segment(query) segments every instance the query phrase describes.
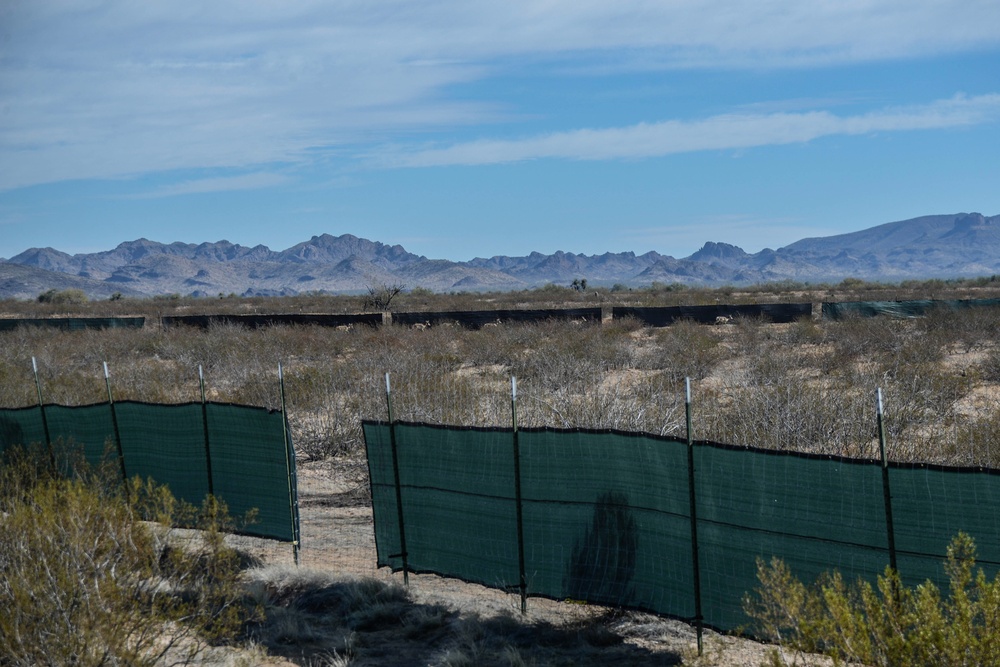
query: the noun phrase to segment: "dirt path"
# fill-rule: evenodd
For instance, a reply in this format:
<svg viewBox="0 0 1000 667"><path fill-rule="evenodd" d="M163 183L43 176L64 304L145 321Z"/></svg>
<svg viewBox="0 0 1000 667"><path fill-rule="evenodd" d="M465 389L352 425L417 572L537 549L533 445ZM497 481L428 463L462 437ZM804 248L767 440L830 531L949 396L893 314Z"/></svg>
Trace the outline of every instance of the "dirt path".
<svg viewBox="0 0 1000 667"><path fill-rule="evenodd" d="M698 658L695 628L682 622L639 613L619 612L597 607L530 597L526 616L520 614L519 596L452 579L429 575L410 575L409 593L415 605L436 609L446 608L457 616L475 618L477 623L507 623L516 618L539 636L526 642L531 648L520 653L536 665L615 663L619 665L767 665L769 647L753 642L706 631L703 639L704 655ZM392 574L387 568L377 569L372 514L367 494L364 465L355 461L332 461L303 464L299 470L299 493L302 536L301 567L344 577L369 577L384 581L402 582L401 574ZM353 665L384 664L414 665L427 664L427 656L407 645L408 657L388 658L392 650L387 643L381 658L373 663L365 659L342 663ZM291 548L272 545L261 547L258 554L269 564L293 564ZM598 658L579 654L580 635Z"/></svg>

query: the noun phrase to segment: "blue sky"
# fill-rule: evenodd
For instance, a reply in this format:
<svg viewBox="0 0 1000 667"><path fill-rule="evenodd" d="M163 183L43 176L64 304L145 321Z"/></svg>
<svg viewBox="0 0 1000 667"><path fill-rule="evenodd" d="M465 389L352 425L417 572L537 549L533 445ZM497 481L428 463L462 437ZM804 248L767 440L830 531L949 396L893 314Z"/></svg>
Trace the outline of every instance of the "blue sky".
<svg viewBox="0 0 1000 667"><path fill-rule="evenodd" d="M173 1L0 0L0 258L45 245L70 253L99 251L141 237L163 242L229 241L281 250L316 235L350 233L434 258L455 259L561 251L590 254L629 251L688 256L707 241L729 241L751 252L927 214L1000 211L1000 3L995 0L622 0L598 2L587 0L350 0L186 3Z"/></svg>

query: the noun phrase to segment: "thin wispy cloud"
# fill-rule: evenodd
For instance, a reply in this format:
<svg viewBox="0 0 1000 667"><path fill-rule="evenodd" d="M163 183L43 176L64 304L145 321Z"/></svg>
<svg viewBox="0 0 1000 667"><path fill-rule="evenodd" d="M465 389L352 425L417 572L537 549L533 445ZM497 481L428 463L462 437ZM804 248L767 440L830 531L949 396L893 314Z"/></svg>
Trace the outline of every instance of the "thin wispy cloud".
<svg viewBox="0 0 1000 667"><path fill-rule="evenodd" d="M824 111L754 115L728 114L692 121L671 120L655 123L642 123L626 127L578 130L559 132L517 140L477 140L447 147L410 151L392 151L369 156L373 165L388 167L418 167L497 164L537 159L603 160L645 158L697 151L738 149L807 142L829 136L951 128L995 121L1000 117L1000 93L969 98L961 97L938 101L924 106L882 110L854 116L840 116Z"/></svg>
<svg viewBox="0 0 1000 667"><path fill-rule="evenodd" d="M0 59L0 190L65 180L122 177L187 168L245 168L278 162L313 164L316 149L382 145L421 133L494 123L505 101L473 100L453 93L454 88L515 70L561 72L582 62L620 72L693 68L791 68L897 59L995 47L1000 41L1000 4L992 0L966 0L957 12L954 2L942 0L882 0L875 2L772 0L748 3L725 0L633 0L611 3L600 0L513 0L501 3L321 0L258 4L222 1L190 7L167 1L132 2L116 0L92 5L64 2L6 4L0 18L6 27ZM638 143L651 136L660 148L673 143L688 151L678 131L693 129L702 134L698 143L712 147L708 134L720 131L719 146L740 145L727 131L751 136L788 131L794 139L839 120L818 115L716 118L690 123L659 123L617 130L571 130L516 144L489 142L455 147L436 156L459 164L478 161L466 149L486 150L494 161L528 159L519 155L616 156L608 140L623 141L622 155L642 154Z"/></svg>
<svg viewBox="0 0 1000 667"><path fill-rule="evenodd" d="M237 176L194 179L170 185L158 187L152 191L124 197L130 199L149 199L184 195L243 190L254 190L279 186L288 183L291 179L287 176L280 174L264 172L259 172Z"/></svg>

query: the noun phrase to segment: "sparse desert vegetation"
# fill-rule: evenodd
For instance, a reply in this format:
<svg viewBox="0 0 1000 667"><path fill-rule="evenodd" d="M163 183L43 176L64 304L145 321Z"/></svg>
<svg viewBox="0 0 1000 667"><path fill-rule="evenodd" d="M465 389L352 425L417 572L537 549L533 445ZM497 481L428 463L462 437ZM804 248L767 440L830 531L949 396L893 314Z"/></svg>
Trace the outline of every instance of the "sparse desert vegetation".
<svg viewBox="0 0 1000 667"><path fill-rule="evenodd" d="M284 366L289 416L300 464L334 471L348 483L343 502L365 508L366 471L360 421L385 417L384 373L391 373L397 419L467 425L510 425L510 376L518 378L519 424L684 434L683 378L693 380L695 437L733 444L870 458L877 456L874 389L884 390L890 459L974 466L1000 466L1000 310L940 311L919 319L853 318L836 321L805 319L783 326L749 318L714 327L685 322L652 329L627 319L598 324L563 322L489 327L474 331L453 327L278 327L250 330L228 325L199 329L157 327L159 315L226 312L360 312L364 297L312 297L277 299L181 299L43 302L0 302L5 317L145 315L146 328L73 332L31 327L0 333L0 406L29 406L37 401L30 359L37 357L45 402L79 405L107 399L100 363L109 362L115 398L155 402L200 401L197 368L203 366L210 400L278 407L277 366ZM243 623L232 641L243 646L245 665L281 659L300 664L388 664L387 645L413 657L394 664L600 664L611 657L624 664L739 664L711 651L700 659L687 651L694 633L666 640L671 631L650 617L582 608L524 621L511 614L478 616L384 582L281 567L248 568L244 558L236 573L242 593L264 620ZM591 292L555 287L524 293L485 295L439 295L416 290L395 295L394 310L446 310L593 305L648 305L995 297L1000 287L988 280L883 286L851 283L810 289L802 285L764 286L751 290L697 290L666 286L640 291ZM22 515L7 499L0 530L12 528ZM42 502L44 485L16 492L19 502ZM760 651L749 665L768 659Z"/></svg>

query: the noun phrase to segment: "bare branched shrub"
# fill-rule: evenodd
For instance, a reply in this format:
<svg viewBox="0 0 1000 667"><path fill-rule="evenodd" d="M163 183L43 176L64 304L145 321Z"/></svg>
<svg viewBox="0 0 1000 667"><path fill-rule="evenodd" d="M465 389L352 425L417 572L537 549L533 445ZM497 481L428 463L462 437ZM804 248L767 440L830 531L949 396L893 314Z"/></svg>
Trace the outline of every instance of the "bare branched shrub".
<svg viewBox="0 0 1000 667"><path fill-rule="evenodd" d="M644 350L640 363L643 368L660 370L675 382L679 382L686 378L697 380L707 377L726 354L717 337L707 327L685 320L668 327L657 330Z"/></svg>
<svg viewBox="0 0 1000 667"><path fill-rule="evenodd" d="M405 285L396 283L389 285L390 284L380 283L382 284L367 286L368 293L364 300L363 305L366 309L381 311L388 310L394 298L401 293L405 289Z"/></svg>

